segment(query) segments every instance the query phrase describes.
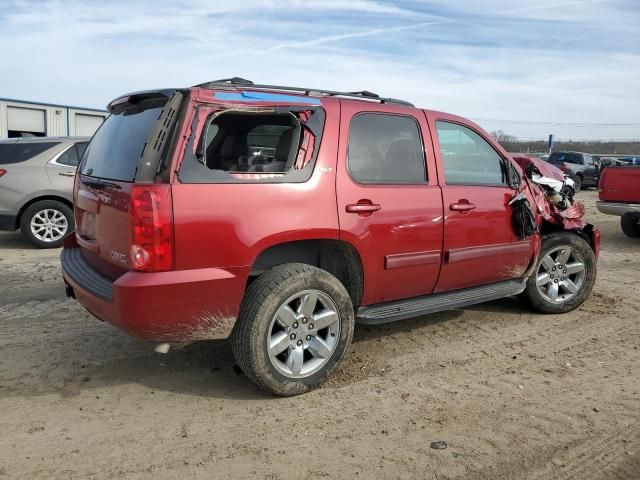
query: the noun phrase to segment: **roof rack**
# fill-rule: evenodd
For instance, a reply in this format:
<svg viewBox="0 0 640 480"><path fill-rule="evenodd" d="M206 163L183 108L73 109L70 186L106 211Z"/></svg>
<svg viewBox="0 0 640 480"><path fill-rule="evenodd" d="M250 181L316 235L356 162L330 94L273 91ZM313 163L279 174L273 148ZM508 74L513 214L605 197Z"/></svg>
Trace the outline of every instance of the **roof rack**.
<svg viewBox="0 0 640 480"><path fill-rule="evenodd" d="M302 93L307 96L331 96L349 98L353 98L362 100L375 101L381 103L390 103L414 107L412 103L402 100L391 98L384 98L370 91L346 92L342 92L318 89L256 84L249 80L238 77L229 78L211 81L195 85L195 87L206 88L231 88L236 90L240 87L249 87L256 90L274 90L288 92Z"/></svg>

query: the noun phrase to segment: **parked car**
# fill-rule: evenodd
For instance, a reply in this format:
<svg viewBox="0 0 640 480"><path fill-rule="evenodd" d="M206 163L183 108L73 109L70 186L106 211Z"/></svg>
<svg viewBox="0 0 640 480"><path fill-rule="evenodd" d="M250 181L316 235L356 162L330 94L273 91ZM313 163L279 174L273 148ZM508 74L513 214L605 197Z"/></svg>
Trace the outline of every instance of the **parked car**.
<svg viewBox="0 0 640 480"><path fill-rule="evenodd" d="M609 166L602 171L599 186L599 200L597 204L598 210L606 214L621 216L621 227L624 233L631 237L640 237L640 166L625 166L617 167Z"/></svg>
<svg viewBox="0 0 640 480"><path fill-rule="evenodd" d="M598 167L592 155L586 153L576 152L552 152L548 158L548 162L560 168L564 173L570 176L575 183L575 188L576 192L585 187L596 187L598 183L598 176L599 172Z"/></svg>
<svg viewBox="0 0 640 480"><path fill-rule="evenodd" d="M624 166L628 164L618 158L612 157L601 157L600 160L600 164L599 166L600 170L604 169L605 167L612 166Z"/></svg>
<svg viewBox="0 0 640 480"><path fill-rule="evenodd" d="M582 219L578 203L567 217L550 202L492 137L471 121L449 114L419 109L406 102L382 98L369 92L354 93L255 85L243 79L229 79L178 90L156 90L125 95L109 103L110 116L92 138L79 169L74 192L77 233L66 238L61 259L67 294L76 298L93 315L142 338L158 342L157 350L165 353L174 342L230 338L235 358L246 375L260 386L280 395L299 394L317 386L332 373L351 343L355 322L378 324L519 294L541 313L563 313L578 307L588 296L595 281L600 232Z"/></svg>
<svg viewBox="0 0 640 480"><path fill-rule="evenodd" d="M79 160L87 145L89 138L83 137L31 137L5 140L0 141L0 230L13 231L20 228L26 239L39 248L61 247L63 237L74 229L74 220L72 208L72 194L74 179Z"/></svg>
<svg viewBox="0 0 640 480"><path fill-rule="evenodd" d="M620 161L627 165L635 166L636 165L640 165L640 156L628 156L624 157L619 157Z"/></svg>

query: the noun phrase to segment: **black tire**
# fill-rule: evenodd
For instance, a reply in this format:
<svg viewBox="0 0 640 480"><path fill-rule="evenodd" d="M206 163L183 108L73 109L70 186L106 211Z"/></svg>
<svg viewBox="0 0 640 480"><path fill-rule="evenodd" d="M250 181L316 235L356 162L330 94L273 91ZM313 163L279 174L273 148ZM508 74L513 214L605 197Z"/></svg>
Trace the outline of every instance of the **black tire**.
<svg viewBox="0 0 640 480"><path fill-rule="evenodd" d="M624 234L630 237L635 238L640 238L640 214L630 213L626 213L621 218L621 227Z"/></svg>
<svg viewBox="0 0 640 480"><path fill-rule="evenodd" d="M542 313L553 314L566 313L578 307L587 299L591 292L596 278L596 261L594 253L589 244L578 234L562 231L543 236L541 251L534 272L527 281L526 288L522 296L532 308ZM557 248L564 246L570 247L579 253L584 262L585 271L583 284L574 296L561 303L554 303L546 299L540 292L536 284L537 280L537 274L543 260L547 254Z"/></svg>
<svg viewBox="0 0 640 480"><path fill-rule="evenodd" d="M581 178L578 174L574 179L575 185L574 187L575 193L579 192L582 188L582 176Z"/></svg>
<svg viewBox="0 0 640 480"><path fill-rule="evenodd" d="M29 242L38 248L56 248L61 246L63 238L70 232L74 230L74 217L71 208L59 201L53 200L42 200L36 202L28 207L21 216L20 221L20 227L23 234ZM37 237L31 228L31 221L38 213L45 210L54 210L61 213L66 220L66 230L61 237L51 241L46 241Z"/></svg>
<svg viewBox="0 0 640 480"><path fill-rule="evenodd" d="M239 366L249 378L261 387L279 396L291 396L306 392L320 385L336 368L345 355L352 341L355 321L353 305L347 291L340 281L328 272L315 267L303 264L284 264L273 268L259 276L249 287L241 304L240 313L231 336L233 354ZM280 306L288 299L299 292L310 289L319 290L330 297L338 309L340 321L339 339L334 351L325 365L317 371L304 378L289 378L276 369L269 357L267 343L271 322Z"/></svg>

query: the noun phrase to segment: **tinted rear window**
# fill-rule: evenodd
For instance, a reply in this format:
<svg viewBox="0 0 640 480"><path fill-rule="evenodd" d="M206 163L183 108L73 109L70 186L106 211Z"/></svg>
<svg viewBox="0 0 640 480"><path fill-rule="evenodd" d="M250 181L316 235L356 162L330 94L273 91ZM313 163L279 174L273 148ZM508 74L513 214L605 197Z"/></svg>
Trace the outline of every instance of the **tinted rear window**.
<svg viewBox="0 0 640 480"><path fill-rule="evenodd" d="M109 116L95 134L84 153L82 171L84 175L120 181L134 181L139 160L149 134L162 110L162 106L142 110L135 108L116 113Z"/></svg>
<svg viewBox="0 0 640 480"><path fill-rule="evenodd" d="M26 143L21 142L17 143L0 144L0 164L13 164L23 162L38 155L55 146L60 144L60 142L40 142Z"/></svg>
<svg viewBox="0 0 640 480"><path fill-rule="evenodd" d="M582 164L582 155L578 153L569 153L555 152L550 155L548 161L550 163L565 163L578 164Z"/></svg>

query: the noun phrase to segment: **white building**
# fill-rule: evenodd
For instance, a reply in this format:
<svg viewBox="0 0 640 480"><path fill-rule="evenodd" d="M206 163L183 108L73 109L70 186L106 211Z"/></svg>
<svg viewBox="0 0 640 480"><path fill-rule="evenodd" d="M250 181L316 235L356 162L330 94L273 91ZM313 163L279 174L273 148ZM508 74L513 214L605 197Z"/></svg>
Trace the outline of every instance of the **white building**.
<svg viewBox="0 0 640 480"><path fill-rule="evenodd" d="M97 129L108 115L108 111L95 109L8 99L0 98L0 139L24 136L91 136Z"/></svg>

